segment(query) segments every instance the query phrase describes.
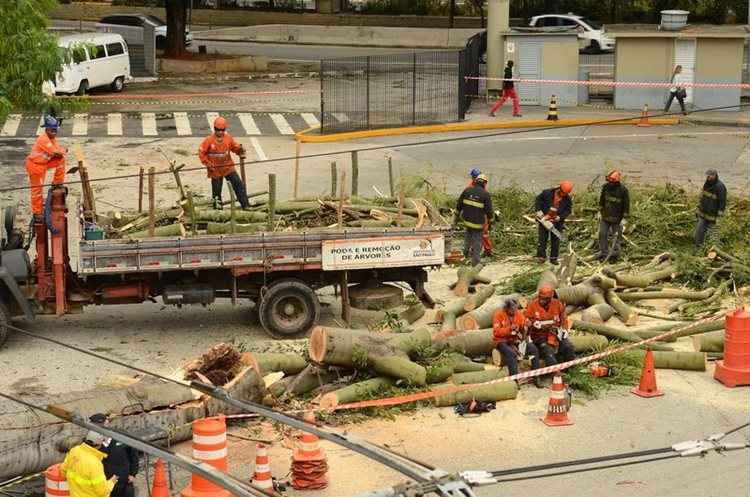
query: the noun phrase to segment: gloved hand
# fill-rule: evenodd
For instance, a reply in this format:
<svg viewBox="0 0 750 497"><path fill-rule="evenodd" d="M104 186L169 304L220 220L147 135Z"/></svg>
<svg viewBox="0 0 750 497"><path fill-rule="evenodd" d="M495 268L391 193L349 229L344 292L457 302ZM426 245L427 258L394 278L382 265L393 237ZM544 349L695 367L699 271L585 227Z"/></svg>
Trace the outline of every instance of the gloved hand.
<svg viewBox="0 0 750 497"><path fill-rule="evenodd" d="M535 329L540 330L542 327L542 325L540 321L534 321L532 325Z"/></svg>
<svg viewBox="0 0 750 497"><path fill-rule="evenodd" d="M628 223L627 219L623 219L621 222L621 226L623 231L624 231L628 224Z"/></svg>
<svg viewBox="0 0 750 497"><path fill-rule="evenodd" d="M560 221L560 217L558 216L556 216L551 220L556 223Z"/></svg>
<svg viewBox="0 0 750 497"><path fill-rule="evenodd" d="M61 153L59 152L55 152L51 155L51 159L61 159L65 156Z"/></svg>
<svg viewBox="0 0 750 497"><path fill-rule="evenodd" d="M541 218L545 216L544 215L543 211L539 210L535 212L535 214L537 218Z"/></svg>
<svg viewBox="0 0 750 497"><path fill-rule="evenodd" d="M569 336L569 331L566 329L561 327L557 329L557 336L558 340L563 340L568 338Z"/></svg>

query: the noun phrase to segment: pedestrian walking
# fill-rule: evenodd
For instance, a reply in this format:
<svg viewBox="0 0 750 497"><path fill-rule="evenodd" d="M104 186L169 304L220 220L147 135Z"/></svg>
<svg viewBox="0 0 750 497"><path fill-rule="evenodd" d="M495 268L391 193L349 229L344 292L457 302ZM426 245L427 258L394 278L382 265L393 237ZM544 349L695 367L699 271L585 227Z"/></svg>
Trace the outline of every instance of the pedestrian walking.
<svg viewBox="0 0 750 497"><path fill-rule="evenodd" d="M623 234L626 225L630 207L630 201L628 189L621 182L621 171L613 170L606 177L607 182L603 185L600 195L599 250L598 261L603 262L608 261L615 262L619 259ZM609 247L610 235L614 237L611 249Z"/></svg>
<svg viewBox="0 0 750 497"><path fill-rule="evenodd" d="M514 62L509 60L504 70L504 75L502 93L500 98L496 102L491 109L489 115L495 118L495 112L502 107L505 102L509 97L512 100L513 110L513 117L521 117L520 105L517 93L514 87L513 76L513 70Z"/></svg>
<svg viewBox="0 0 750 497"><path fill-rule="evenodd" d="M697 250L702 249L707 234L714 230L718 220L723 214L726 207L727 195L727 190L725 186L718 176L718 171L715 169L709 169L705 171L706 178L699 200L699 204L696 212L697 222L694 237L694 245Z"/></svg>
<svg viewBox="0 0 750 497"><path fill-rule="evenodd" d="M558 263L560 239L555 235L550 233L540 221L549 220L559 233L563 233L565 220L572 212L572 200L571 195L573 187L572 182L565 180L560 182L559 186L543 190L535 199L535 208L538 221L538 243L536 256L540 262L545 262L547 258L547 250L548 240L551 236L550 245L550 261L553 265Z"/></svg>
<svg viewBox="0 0 750 497"><path fill-rule="evenodd" d="M486 189L487 177L481 173L473 183L473 186L467 187L458 198L454 223L457 224L461 223L465 227L464 246L464 258L471 258L472 265L478 265L481 259L481 253L483 229L485 222L491 223L493 216L492 202L489 194Z"/></svg>
<svg viewBox="0 0 750 497"><path fill-rule="evenodd" d="M107 455L103 462L104 471L107 478L117 476L117 481L109 497L135 497L134 482L138 472L139 458L139 454L137 450L119 441L106 437L102 444L102 451ZM98 413L90 416L90 421L105 426L109 426L110 422L108 417L104 414Z"/></svg>
<svg viewBox="0 0 750 497"><path fill-rule="evenodd" d="M684 101L687 96L687 92L685 87L681 86L675 81L678 74L682 73L682 65L675 65L670 81L673 86L670 88L669 95L664 111L668 113L674 99L677 98L683 114L687 115Z"/></svg>
<svg viewBox="0 0 750 497"><path fill-rule="evenodd" d="M61 474L67 480L70 497L108 497L119 479L116 475L106 479L102 461L107 456L101 449L106 437L95 431L89 431L86 436L84 442L70 449L60 467Z"/></svg>

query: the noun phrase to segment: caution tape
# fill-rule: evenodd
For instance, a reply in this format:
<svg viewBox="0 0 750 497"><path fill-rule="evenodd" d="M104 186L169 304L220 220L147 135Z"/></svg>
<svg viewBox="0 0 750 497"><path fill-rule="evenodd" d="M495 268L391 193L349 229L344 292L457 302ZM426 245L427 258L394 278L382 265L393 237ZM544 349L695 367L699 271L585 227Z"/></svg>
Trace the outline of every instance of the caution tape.
<svg viewBox="0 0 750 497"><path fill-rule="evenodd" d="M586 86L602 86L632 88L663 88L665 89L678 87L687 88L737 89L750 89L750 84L744 83L706 83L684 82L645 82L602 80L564 80L542 79L528 79L514 78L510 79L475 76L468 76L464 79L471 80L500 81L510 81L519 83L534 84L550 84L563 85Z"/></svg>
<svg viewBox="0 0 750 497"><path fill-rule="evenodd" d="M320 94L320 90L276 90L278 91L232 92L213 92L193 93L189 92L177 93L144 94L96 95L89 95L85 98L92 101L104 100L111 101L136 100L169 99L179 98L180 99L186 99L212 97L223 98L258 96L295 95L310 94ZM55 98L62 100L71 99L80 99L83 97L77 96L59 96Z"/></svg>
<svg viewBox="0 0 750 497"><path fill-rule="evenodd" d="M666 338L686 332L692 328L705 323L716 321L725 317L726 313L700 320L683 327L672 330L653 337L611 348L588 356L557 364L557 365L540 368L482 383L452 386L433 390L400 396L355 402L343 404L330 408L321 408L307 409L307 411L325 411L348 410L372 407L384 407L426 400L445 395L467 391L495 384L512 381L526 379L558 372L574 366L600 360L609 356L662 340Z"/></svg>

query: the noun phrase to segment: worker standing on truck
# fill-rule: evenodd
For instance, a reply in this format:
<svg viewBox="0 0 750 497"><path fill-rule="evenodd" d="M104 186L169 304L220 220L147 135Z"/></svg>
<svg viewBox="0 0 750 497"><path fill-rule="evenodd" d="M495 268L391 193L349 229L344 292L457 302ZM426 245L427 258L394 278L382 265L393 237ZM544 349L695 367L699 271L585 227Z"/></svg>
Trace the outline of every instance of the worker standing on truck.
<svg viewBox="0 0 750 497"><path fill-rule="evenodd" d="M575 359L574 347L568 338L569 332L569 324L565 312L565 304L555 297L555 289L550 283L544 283L539 287L537 297L527 306L525 314L527 319L526 324L529 335L539 354L545 362L545 366L552 366L558 363L558 359L569 361Z"/></svg>
<svg viewBox="0 0 750 497"><path fill-rule="evenodd" d="M502 356L511 376L518 374L518 358L531 357L533 369L539 368L539 352L534 344L527 340L526 325L526 318L523 313L519 311L519 302L514 298L508 298L501 309L496 310L493 316L493 343ZM538 377L534 377L534 382L537 387L542 387Z"/></svg>
<svg viewBox="0 0 750 497"><path fill-rule="evenodd" d="M245 154L244 148L226 131L226 120L222 117L217 117L213 124L214 132L203 140L199 148L199 159L207 168L207 175L211 180L214 209L222 209L222 190L224 178L230 183L239 202L243 209L249 209L249 203L245 186L235 169L231 154L234 153L244 160Z"/></svg>
<svg viewBox="0 0 750 497"><path fill-rule="evenodd" d="M31 204L32 212L37 220L41 219L44 208L42 186L45 182L48 169L54 169L53 185L61 185L65 179L66 150L58 144L56 139L59 127L59 122L54 116L45 116L43 122L44 133L39 136L32 147L31 151L26 160L26 167L31 188Z"/></svg>
<svg viewBox="0 0 750 497"><path fill-rule="evenodd" d="M493 250L492 242L489 235L489 222L485 221L483 228L482 241L482 252L483 256L488 257L493 255L492 249ZM480 174L482 174L478 168L473 168L470 172L470 179L466 186L467 188L473 186L473 183ZM487 185L485 182L485 190L487 189Z"/></svg>
<svg viewBox="0 0 750 497"><path fill-rule="evenodd" d="M106 437L96 431L89 431L86 436L84 442L70 449L60 468L62 476L68 481L70 497L108 497L112 491L118 480L117 475L107 479L103 467L102 461L107 455L100 450Z"/></svg>
<svg viewBox="0 0 750 497"><path fill-rule="evenodd" d="M598 261L603 262L607 261L616 262L619 258L622 238L629 214L630 202L628 189L621 182L621 171L613 170L606 177L607 183L603 185L600 195L599 250ZM611 251L609 247L609 240L610 232L614 238Z"/></svg>
<svg viewBox="0 0 750 497"><path fill-rule="evenodd" d="M464 258L471 258L472 266L480 263L481 255L482 236L485 222L490 223L493 217L492 201L486 189L487 177L483 174L479 174L471 186L466 188L459 197L457 203L457 210L454 220L455 225L461 222L465 226L464 249Z"/></svg>
<svg viewBox="0 0 750 497"><path fill-rule="evenodd" d="M706 179L702 189L696 214L697 218L697 222L694 237L694 242L696 250L701 249L705 241L706 234L714 229L717 221L723 214L726 207L727 195L727 190L724 184L718 177L718 170L709 168L706 172Z"/></svg>
<svg viewBox="0 0 750 497"><path fill-rule="evenodd" d="M537 219L550 221L559 233L563 232L565 219L572 213L572 202L571 193L573 189L572 181L562 180L558 187L551 188L543 190L535 199L535 207ZM538 221L538 240L537 257L540 262L546 262L547 243L550 236L550 261L553 265L558 263L560 239L549 231L542 223Z"/></svg>
<svg viewBox="0 0 750 497"><path fill-rule="evenodd" d="M116 440L107 437L102 444L102 450L106 455L103 464L105 476L110 479L113 475L117 477L117 481L109 497L135 497L134 481L138 471L139 455L137 450ZM110 422L108 417L102 413L98 413L93 415L89 418L91 422L105 426L109 426Z"/></svg>

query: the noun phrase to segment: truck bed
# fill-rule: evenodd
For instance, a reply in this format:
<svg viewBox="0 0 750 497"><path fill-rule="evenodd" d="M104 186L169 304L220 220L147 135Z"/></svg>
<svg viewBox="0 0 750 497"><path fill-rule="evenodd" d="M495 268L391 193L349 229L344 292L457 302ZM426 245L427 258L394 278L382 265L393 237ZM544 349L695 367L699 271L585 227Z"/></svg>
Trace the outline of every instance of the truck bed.
<svg viewBox="0 0 750 497"><path fill-rule="evenodd" d="M98 274L115 274L243 267L251 271L310 270L338 270L383 267L431 266L442 264L451 252L451 227L430 227L421 228L358 228L301 232L281 232L226 235L201 235L193 237L166 237L139 239L120 239L89 241L79 239L77 265L77 273L82 276ZM400 254L386 257L385 250L402 249ZM404 250L410 250L411 256L404 256Z"/></svg>

